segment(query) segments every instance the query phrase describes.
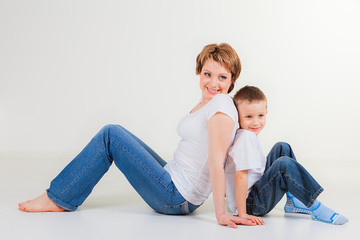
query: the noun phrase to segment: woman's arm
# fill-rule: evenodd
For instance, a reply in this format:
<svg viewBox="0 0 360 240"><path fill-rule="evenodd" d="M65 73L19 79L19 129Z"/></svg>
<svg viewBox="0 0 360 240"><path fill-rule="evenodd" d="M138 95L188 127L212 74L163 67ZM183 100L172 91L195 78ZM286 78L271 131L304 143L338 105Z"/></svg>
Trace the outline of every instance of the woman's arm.
<svg viewBox="0 0 360 240"><path fill-rule="evenodd" d="M242 217L247 219L258 225L264 225L264 223L261 217L251 216L253 215L248 215L246 209L246 201L248 185L248 170L243 170L241 171L236 171L236 203L239 217Z"/></svg>
<svg viewBox="0 0 360 240"><path fill-rule="evenodd" d="M254 225L254 223L246 219L233 216L230 216L225 213L225 186L224 163L226 155L231 139L233 128L235 123L229 116L223 113L217 112L208 122L209 148L208 164L211 177L212 189L214 201L215 211L216 217L219 224L223 225L227 225L231 227L236 228L236 223L239 223L249 225Z"/></svg>

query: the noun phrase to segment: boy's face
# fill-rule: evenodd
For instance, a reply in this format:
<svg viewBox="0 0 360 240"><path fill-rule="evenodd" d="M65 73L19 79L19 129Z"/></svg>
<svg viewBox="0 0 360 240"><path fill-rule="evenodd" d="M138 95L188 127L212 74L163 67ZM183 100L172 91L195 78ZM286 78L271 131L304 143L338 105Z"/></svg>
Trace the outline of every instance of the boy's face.
<svg viewBox="0 0 360 240"><path fill-rule="evenodd" d="M261 130L265 127L266 122L267 106L266 101L254 101L250 103L249 101L243 101L237 104L237 108L239 116L239 121L240 127L241 129L245 129L255 133L257 135L259 134Z"/></svg>

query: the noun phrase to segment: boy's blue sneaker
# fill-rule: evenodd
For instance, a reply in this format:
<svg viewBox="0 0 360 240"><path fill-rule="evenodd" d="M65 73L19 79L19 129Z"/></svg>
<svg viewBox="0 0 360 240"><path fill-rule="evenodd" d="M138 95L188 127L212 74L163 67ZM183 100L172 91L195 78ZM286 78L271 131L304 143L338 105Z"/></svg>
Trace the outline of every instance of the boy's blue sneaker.
<svg viewBox="0 0 360 240"><path fill-rule="evenodd" d="M314 220L332 224L337 225L341 225L346 223L349 221L346 217L339 214L327 207L323 204L316 200L316 202L309 208L308 208L301 202L291 194L287 192L287 201L285 205L284 209L286 213L294 213L311 214L312 219Z"/></svg>
<svg viewBox="0 0 360 240"><path fill-rule="evenodd" d="M344 216L337 213L323 204L318 201L317 201L310 207L312 219L315 220L319 221L336 225L341 225L347 223L349 220Z"/></svg>
<svg viewBox="0 0 360 240"><path fill-rule="evenodd" d="M307 214L311 214L311 212L309 208L308 208L301 202L291 194L288 192L287 194L286 192L287 197L287 201L284 207L285 212L288 213L298 213Z"/></svg>

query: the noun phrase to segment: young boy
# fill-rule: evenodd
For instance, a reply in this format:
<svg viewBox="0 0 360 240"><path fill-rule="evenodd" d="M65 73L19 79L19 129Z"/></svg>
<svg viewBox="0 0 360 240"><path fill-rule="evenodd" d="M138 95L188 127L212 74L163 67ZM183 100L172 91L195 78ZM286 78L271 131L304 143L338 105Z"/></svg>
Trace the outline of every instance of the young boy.
<svg viewBox="0 0 360 240"><path fill-rule="evenodd" d="M229 150L225 166L226 196L229 208L233 215L237 215L248 219L259 225L263 225L264 223L261 217L271 211L286 192L287 200L284 210L288 213L301 213L310 214L313 220L339 225L348 222L347 218L335 212L321 203L316 199L323 189L309 173L297 162L293 152L289 144L281 142L274 145L266 159L262 153L257 135L259 134L266 124L267 104L266 98L263 92L256 87L250 86L245 86L237 92L233 99L238 111L240 128L237 131L234 143Z"/></svg>

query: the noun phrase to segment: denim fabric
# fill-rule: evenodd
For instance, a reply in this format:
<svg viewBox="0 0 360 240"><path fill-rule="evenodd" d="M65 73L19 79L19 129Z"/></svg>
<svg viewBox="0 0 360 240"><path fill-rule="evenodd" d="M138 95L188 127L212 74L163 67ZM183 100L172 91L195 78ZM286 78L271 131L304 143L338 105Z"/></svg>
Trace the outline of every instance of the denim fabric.
<svg viewBox="0 0 360 240"><path fill-rule="evenodd" d="M96 184L107 171L113 162L121 171L134 188L151 208L158 212L166 214L188 214L200 206L192 204L182 197L174 185L168 172L163 167L167 163L143 142L124 128L118 125L108 125L99 131L86 147L69 163L51 183L50 187L47 191L48 196L59 206L68 210L73 211L84 202Z"/></svg>
<svg viewBox="0 0 360 240"><path fill-rule="evenodd" d="M278 142L272 149L268 155L264 174L260 180L254 184L247 199L247 213L256 216L263 216L272 210L281 199L286 192L289 192L302 202L309 208L315 201L318 196L323 190L323 189L307 171L306 169L297 162L294 154L289 144L282 142Z"/></svg>

